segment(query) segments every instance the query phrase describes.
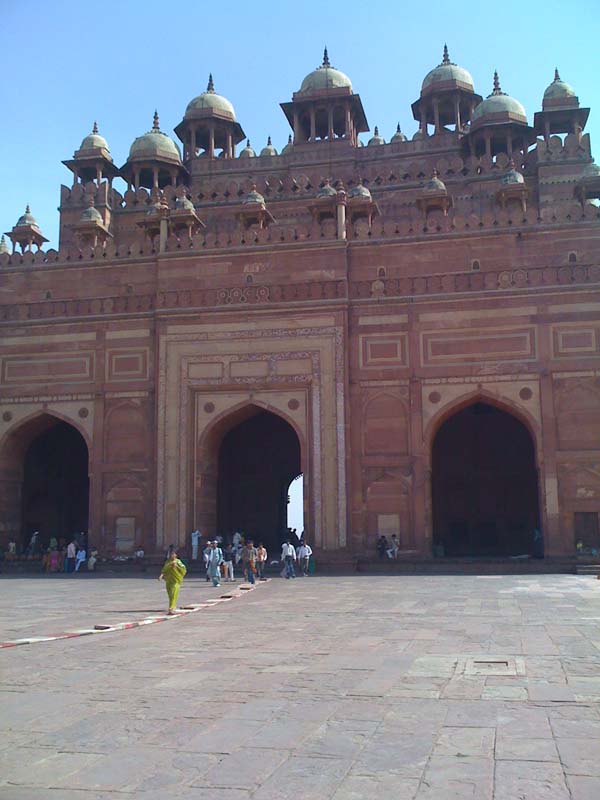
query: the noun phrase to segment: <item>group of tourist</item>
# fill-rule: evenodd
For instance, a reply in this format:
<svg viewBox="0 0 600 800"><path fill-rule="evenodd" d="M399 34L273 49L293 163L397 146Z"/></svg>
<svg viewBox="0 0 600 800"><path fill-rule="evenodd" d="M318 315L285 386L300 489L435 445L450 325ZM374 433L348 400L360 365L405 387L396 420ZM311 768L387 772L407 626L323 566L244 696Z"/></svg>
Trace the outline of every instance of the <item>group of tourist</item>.
<svg viewBox="0 0 600 800"><path fill-rule="evenodd" d="M231 542L224 543L221 536L207 542L202 554L206 573L206 581L212 581L213 586L219 587L222 580L226 582L235 581L235 565L241 565L244 579L251 584L255 584L256 580L262 581L266 580L265 572L268 562L268 552L261 541L256 547L252 538L246 538L239 532L235 532ZM280 562L275 561L271 564L282 564L281 576L291 580L296 577L296 568L300 576L308 576L312 549L302 537L295 547L289 537L282 547ZM169 603L169 615L176 613L177 601L182 582L187 572L187 567L179 557L175 545L170 545L166 555L166 560L158 580L165 580ZM199 537L194 538L195 531L192 535L192 558L198 555Z"/></svg>
<svg viewBox="0 0 600 800"><path fill-rule="evenodd" d="M40 541L40 532L36 530L32 534L28 545L21 556L27 559L41 559L42 570L47 573L77 573L83 565L87 564L88 571L94 571L97 560L97 550L92 550L88 557L87 548L87 534L84 532L67 540L51 535L47 546L43 546ZM12 538L8 543L5 559L10 562L19 559L16 542Z"/></svg>
<svg viewBox="0 0 600 800"><path fill-rule="evenodd" d="M397 560L400 549L400 544L397 536L394 533L389 541L385 535L380 535L377 540L376 545L378 553L380 559L387 559Z"/></svg>

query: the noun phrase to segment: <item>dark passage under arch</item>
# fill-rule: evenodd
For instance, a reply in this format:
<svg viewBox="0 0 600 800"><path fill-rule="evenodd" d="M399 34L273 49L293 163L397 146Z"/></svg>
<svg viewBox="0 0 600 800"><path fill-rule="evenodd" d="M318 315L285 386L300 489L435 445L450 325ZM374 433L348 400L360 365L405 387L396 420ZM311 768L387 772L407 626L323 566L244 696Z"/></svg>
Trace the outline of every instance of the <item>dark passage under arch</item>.
<svg viewBox="0 0 600 800"><path fill-rule="evenodd" d="M300 444L296 432L283 418L266 411L259 412L237 425L224 436L219 449L217 493L217 532L226 539L231 537L234 531L238 530L253 538L255 542L262 541L273 556L277 558L277 551L286 534L288 489L290 482L302 472Z"/></svg>
<svg viewBox="0 0 600 800"><path fill-rule="evenodd" d="M533 439L524 424L510 414L486 403L478 402L458 412L442 424L434 440L432 456L432 491L434 552L439 555L454 556L509 556L542 554L542 540L534 542L534 529L539 529L538 485Z"/></svg>
<svg viewBox="0 0 600 800"><path fill-rule="evenodd" d="M87 445L80 433L68 423L58 420L53 425L36 436L26 449L23 467L22 502L22 538L25 546L34 530L40 530L40 545L47 545L51 536L67 539L80 532L88 530L89 496L88 455Z"/></svg>

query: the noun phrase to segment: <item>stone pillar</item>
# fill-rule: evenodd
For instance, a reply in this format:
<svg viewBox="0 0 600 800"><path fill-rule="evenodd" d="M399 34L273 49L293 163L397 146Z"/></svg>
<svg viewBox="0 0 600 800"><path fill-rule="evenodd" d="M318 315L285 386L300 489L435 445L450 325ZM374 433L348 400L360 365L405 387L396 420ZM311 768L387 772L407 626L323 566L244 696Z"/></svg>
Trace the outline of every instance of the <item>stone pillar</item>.
<svg viewBox="0 0 600 800"><path fill-rule="evenodd" d="M352 123L350 110L350 106L347 101L344 108L345 114L345 138L352 138Z"/></svg>
<svg viewBox="0 0 600 800"><path fill-rule="evenodd" d="M316 137L316 114L314 105L311 105L310 112L310 137L311 141L315 141Z"/></svg>
<svg viewBox="0 0 600 800"><path fill-rule="evenodd" d="M489 131L485 131L484 137L485 145L485 154L488 158L492 158L491 145L491 136Z"/></svg>
<svg viewBox="0 0 600 800"><path fill-rule="evenodd" d="M209 128L209 134L208 155L210 159L214 158L215 154L215 131L214 126L212 123Z"/></svg>
<svg viewBox="0 0 600 800"><path fill-rule="evenodd" d="M424 103L421 104L420 121L420 128L424 136L428 135L427 126L427 116L425 107Z"/></svg>
<svg viewBox="0 0 600 800"><path fill-rule="evenodd" d="M302 141L301 134L301 129L299 117L299 113L297 109L294 109L293 116L293 126L294 140L294 144L297 144Z"/></svg>
<svg viewBox="0 0 600 800"><path fill-rule="evenodd" d="M343 191L339 191L337 195L337 235L339 240L346 240L347 236L346 227L346 193Z"/></svg>
<svg viewBox="0 0 600 800"><path fill-rule="evenodd" d="M162 217L160 221L159 246L159 253L165 252L168 236L168 220L166 217Z"/></svg>
<svg viewBox="0 0 600 800"><path fill-rule="evenodd" d="M230 130L228 130L226 136L226 148L225 157L230 159L234 157L233 154L233 139L232 134Z"/></svg>
<svg viewBox="0 0 600 800"><path fill-rule="evenodd" d="M508 158L512 157L513 148L512 145L512 136L510 132L507 132L506 139L507 155L510 157Z"/></svg>
<svg viewBox="0 0 600 800"><path fill-rule="evenodd" d="M461 121L460 106L460 99L458 96L455 100L455 116L456 132L460 132L462 125Z"/></svg>
<svg viewBox="0 0 600 800"><path fill-rule="evenodd" d="M334 137L334 133L333 112L333 108L329 106L328 111L328 137L331 141Z"/></svg>
<svg viewBox="0 0 600 800"><path fill-rule="evenodd" d="M435 134L439 134L441 131L440 127L439 108L439 101L437 97L433 99L434 124L434 128Z"/></svg>

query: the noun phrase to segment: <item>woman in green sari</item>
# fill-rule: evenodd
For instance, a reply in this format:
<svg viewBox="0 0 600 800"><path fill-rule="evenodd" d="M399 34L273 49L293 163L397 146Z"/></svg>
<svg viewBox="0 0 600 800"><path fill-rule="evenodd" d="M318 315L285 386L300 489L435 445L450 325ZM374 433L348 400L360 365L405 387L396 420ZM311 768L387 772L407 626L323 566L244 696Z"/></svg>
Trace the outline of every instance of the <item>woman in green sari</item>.
<svg viewBox="0 0 600 800"><path fill-rule="evenodd" d="M187 570L182 561L177 557L177 553L174 548L170 548L167 560L164 565L158 580L164 580L169 598L169 609L168 614L173 616L176 612L176 606L182 582L186 574Z"/></svg>

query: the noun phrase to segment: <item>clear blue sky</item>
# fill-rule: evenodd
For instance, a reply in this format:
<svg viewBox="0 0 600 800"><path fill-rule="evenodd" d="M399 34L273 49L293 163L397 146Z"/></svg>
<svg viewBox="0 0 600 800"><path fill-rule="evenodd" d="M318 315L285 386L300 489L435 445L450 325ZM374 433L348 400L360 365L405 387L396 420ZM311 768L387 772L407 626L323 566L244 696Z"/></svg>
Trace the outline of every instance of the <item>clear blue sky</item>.
<svg viewBox="0 0 600 800"><path fill-rule="evenodd" d="M556 67L577 92L583 106L593 106L588 126L596 152L600 153L600 93L597 88L597 56L600 37L600 7L597 0L546 1L539 5L513 1L476 6L472 3L428 2L402 3L397 0L329 2L260 2L170 3L163 0L104 0L100 3L68 0L0 0L2 43L0 47L2 118L0 130L0 231L9 230L28 202L43 231L56 247L60 183L70 184L70 174L60 161L71 156L96 119L118 166L125 162L132 139L151 129L153 109L158 108L162 129L169 134L181 119L188 101L205 89L209 71L213 72L216 90L233 102L238 118L255 148L263 147L269 134L278 150L286 143L289 129L278 103L289 100L307 73L321 63L323 44L327 44L332 64L348 74L362 100L372 130L376 124L387 141L398 122L409 136L417 129L410 111L426 72L441 61L443 43L447 41L452 60L471 71L477 91L484 96L491 92L493 70L498 69L503 89L525 104L530 123Z"/></svg>

